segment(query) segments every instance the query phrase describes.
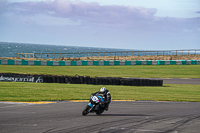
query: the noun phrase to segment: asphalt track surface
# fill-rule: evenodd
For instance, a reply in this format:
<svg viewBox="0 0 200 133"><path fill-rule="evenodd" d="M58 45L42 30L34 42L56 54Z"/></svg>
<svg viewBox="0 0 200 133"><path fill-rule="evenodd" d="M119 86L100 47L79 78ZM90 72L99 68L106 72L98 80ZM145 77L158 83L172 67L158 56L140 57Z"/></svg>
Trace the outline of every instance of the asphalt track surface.
<svg viewBox="0 0 200 133"><path fill-rule="evenodd" d="M200 84L200 79L187 79L173 78L175 79L171 78L169 79L162 79L164 84Z"/></svg>
<svg viewBox="0 0 200 133"><path fill-rule="evenodd" d="M89 114L86 116L82 116L81 112L85 106L86 106L87 102L62 102L47 104L36 105L34 104L27 104L0 103L0 132L3 133L99 133L103 132L108 133L174 133L199 133L200 127L200 103L190 102L167 102L145 101L127 101L125 102L113 101L110 106L109 110L105 112L101 116L97 116L96 114Z"/></svg>

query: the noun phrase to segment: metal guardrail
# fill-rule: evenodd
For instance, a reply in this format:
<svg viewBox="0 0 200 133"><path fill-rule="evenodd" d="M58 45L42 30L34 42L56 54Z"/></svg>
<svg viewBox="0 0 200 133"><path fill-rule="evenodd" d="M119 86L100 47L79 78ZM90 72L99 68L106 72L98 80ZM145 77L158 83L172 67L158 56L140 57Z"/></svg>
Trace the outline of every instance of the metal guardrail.
<svg viewBox="0 0 200 133"><path fill-rule="evenodd" d="M151 50L147 51L124 51L106 52L83 52L65 53L18 53L18 58L29 58L46 59L55 59L60 58L74 59L84 57L117 57L122 56L126 57L131 56L156 56L177 55L196 55L200 54L200 49L190 49L186 50L159 50L155 51Z"/></svg>

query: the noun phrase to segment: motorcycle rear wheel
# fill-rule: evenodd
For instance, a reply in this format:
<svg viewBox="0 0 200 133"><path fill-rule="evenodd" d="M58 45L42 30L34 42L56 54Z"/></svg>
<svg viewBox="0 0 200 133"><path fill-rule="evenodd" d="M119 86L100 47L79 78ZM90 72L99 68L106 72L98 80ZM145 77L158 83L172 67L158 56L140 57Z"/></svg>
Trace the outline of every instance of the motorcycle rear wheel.
<svg viewBox="0 0 200 133"><path fill-rule="evenodd" d="M96 115L101 115L104 111L104 109L100 108L102 109L99 109L96 113Z"/></svg>
<svg viewBox="0 0 200 133"><path fill-rule="evenodd" d="M88 114L91 107L87 105L82 112L82 115L85 116Z"/></svg>

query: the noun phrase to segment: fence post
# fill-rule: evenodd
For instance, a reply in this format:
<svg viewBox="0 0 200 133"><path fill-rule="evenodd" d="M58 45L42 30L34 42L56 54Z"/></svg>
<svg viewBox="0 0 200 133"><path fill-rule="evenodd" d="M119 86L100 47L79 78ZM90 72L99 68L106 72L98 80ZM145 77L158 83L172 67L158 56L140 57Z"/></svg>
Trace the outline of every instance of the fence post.
<svg viewBox="0 0 200 133"><path fill-rule="evenodd" d="M188 54L189 56L189 51L191 50L188 50Z"/></svg>
<svg viewBox="0 0 200 133"><path fill-rule="evenodd" d="M183 49L182 51L182 57L183 55Z"/></svg>
<svg viewBox="0 0 200 133"><path fill-rule="evenodd" d="M157 52L157 57L158 55L158 50Z"/></svg>
<svg viewBox="0 0 200 133"><path fill-rule="evenodd" d="M73 53L73 60L74 58L74 51Z"/></svg>
<svg viewBox="0 0 200 133"><path fill-rule="evenodd" d="M80 51L79 53L79 59L80 57Z"/></svg>
<svg viewBox="0 0 200 133"><path fill-rule="evenodd" d="M60 54L60 59L61 57L61 52Z"/></svg>
<svg viewBox="0 0 200 133"><path fill-rule="evenodd" d="M164 50L163 52L163 57L164 55Z"/></svg>
<svg viewBox="0 0 200 133"><path fill-rule="evenodd" d="M177 49L176 51L176 57L177 55Z"/></svg>
<svg viewBox="0 0 200 133"><path fill-rule="evenodd" d="M151 52L151 57L152 55L152 50Z"/></svg>
<svg viewBox="0 0 200 133"><path fill-rule="evenodd" d="M66 58L68 58L68 53L66 53Z"/></svg>
<svg viewBox="0 0 200 133"><path fill-rule="evenodd" d="M35 58L35 53L33 53L33 58Z"/></svg>
<svg viewBox="0 0 200 133"><path fill-rule="evenodd" d="M121 55L122 57L122 53L121 51Z"/></svg>
<svg viewBox="0 0 200 133"><path fill-rule="evenodd" d="M42 53L40 53L40 57L42 60Z"/></svg>
<svg viewBox="0 0 200 133"><path fill-rule="evenodd" d="M138 51L138 56L140 56L140 51Z"/></svg>
<svg viewBox="0 0 200 133"><path fill-rule="evenodd" d="M196 51L195 49L195 54L193 55L196 55Z"/></svg>
<svg viewBox="0 0 200 133"><path fill-rule="evenodd" d="M55 53L53 53L53 59L55 59Z"/></svg>
<svg viewBox="0 0 200 133"><path fill-rule="evenodd" d="M128 52L126 52L126 56L128 57Z"/></svg>
<svg viewBox="0 0 200 133"><path fill-rule="evenodd" d="M105 56L105 52L103 52L103 58Z"/></svg>

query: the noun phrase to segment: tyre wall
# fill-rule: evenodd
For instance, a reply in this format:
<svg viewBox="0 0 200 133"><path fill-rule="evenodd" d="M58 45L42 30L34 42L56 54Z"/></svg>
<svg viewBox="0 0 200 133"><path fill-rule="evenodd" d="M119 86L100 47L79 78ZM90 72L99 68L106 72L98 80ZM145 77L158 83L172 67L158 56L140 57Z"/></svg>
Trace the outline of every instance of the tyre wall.
<svg viewBox="0 0 200 133"><path fill-rule="evenodd" d="M48 75L37 75L25 74L7 73L0 73L0 81L15 82L27 82L46 83L57 83L76 84L83 84L102 85L115 85L134 86L163 86L163 80L157 79L149 79L131 78L112 77L99 77L81 76L76 75L74 76L66 76Z"/></svg>

